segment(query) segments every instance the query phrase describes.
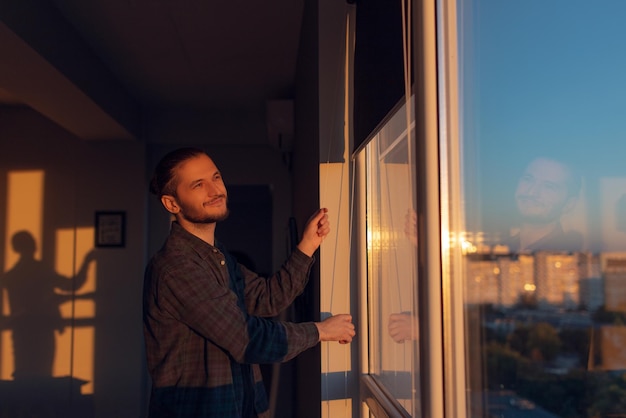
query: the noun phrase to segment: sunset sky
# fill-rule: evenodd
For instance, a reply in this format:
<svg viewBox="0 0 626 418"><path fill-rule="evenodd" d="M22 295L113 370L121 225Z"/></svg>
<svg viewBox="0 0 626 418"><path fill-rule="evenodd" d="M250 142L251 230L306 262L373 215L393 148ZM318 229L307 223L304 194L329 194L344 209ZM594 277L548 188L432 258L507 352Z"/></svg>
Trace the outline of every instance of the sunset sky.
<svg viewBox="0 0 626 418"><path fill-rule="evenodd" d="M513 220L513 193L517 178L527 161L538 155L552 155L572 161L585 177L585 189L578 216L585 225L580 227L587 235L587 247L593 251L626 250L626 235L615 228L616 204L626 191L626 52L624 45L626 37L626 0L604 0L593 2L578 0L474 0L459 2L461 63L464 125L463 138L465 161L465 197L467 205L468 229L485 230L500 230Z"/></svg>

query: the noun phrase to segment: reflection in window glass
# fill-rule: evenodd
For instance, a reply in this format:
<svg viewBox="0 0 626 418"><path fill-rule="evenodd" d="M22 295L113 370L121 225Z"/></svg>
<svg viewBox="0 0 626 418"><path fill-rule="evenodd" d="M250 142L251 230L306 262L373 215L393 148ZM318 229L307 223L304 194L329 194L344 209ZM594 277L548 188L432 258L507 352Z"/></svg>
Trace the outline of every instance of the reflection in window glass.
<svg viewBox="0 0 626 418"><path fill-rule="evenodd" d="M626 92L625 1L617 0L590 3L582 0L505 2L497 0L457 1L459 37L462 139L452 145L462 150L463 179L454 179L462 190L464 230L454 231L466 240L457 250L463 253L462 264L450 268L465 285L465 300L470 416L604 417L626 415L626 230L626 165L624 161Z"/></svg>
<svg viewBox="0 0 626 418"><path fill-rule="evenodd" d="M368 290L370 374L375 377L382 390L411 416L418 416L418 380L417 355L418 345L416 293L416 221L414 207L413 171L410 156L415 145L409 141L407 133L406 111L404 106L368 144L364 150L366 157L366 181Z"/></svg>

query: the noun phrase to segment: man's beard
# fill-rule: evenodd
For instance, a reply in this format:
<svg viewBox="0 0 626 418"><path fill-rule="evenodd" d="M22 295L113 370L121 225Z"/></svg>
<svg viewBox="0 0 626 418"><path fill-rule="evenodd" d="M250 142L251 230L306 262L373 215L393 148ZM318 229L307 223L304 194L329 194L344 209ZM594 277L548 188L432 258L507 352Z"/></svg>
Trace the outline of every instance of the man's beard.
<svg viewBox="0 0 626 418"><path fill-rule="evenodd" d="M196 224L207 224L219 222L223 221L227 219L229 215L229 211L227 207L227 200L225 209L223 213L215 214L209 214L192 210L184 205L181 205L181 216L187 221Z"/></svg>
<svg viewBox="0 0 626 418"><path fill-rule="evenodd" d="M219 222L223 221L227 219L230 213L227 208L224 213L215 215L211 215L205 214L198 215L192 214L188 215L183 212L182 214L183 218L189 222L196 224L207 224Z"/></svg>

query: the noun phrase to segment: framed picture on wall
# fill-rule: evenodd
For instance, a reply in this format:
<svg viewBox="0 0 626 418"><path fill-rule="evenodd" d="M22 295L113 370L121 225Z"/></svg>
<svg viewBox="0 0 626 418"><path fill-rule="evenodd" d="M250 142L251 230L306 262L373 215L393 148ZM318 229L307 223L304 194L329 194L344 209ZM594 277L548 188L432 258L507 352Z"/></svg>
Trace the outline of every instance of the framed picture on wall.
<svg viewBox="0 0 626 418"><path fill-rule="evenodd" d="M125 221L126 213L122 211L97 211L95 214L95 247L125 247Z"/></svg>

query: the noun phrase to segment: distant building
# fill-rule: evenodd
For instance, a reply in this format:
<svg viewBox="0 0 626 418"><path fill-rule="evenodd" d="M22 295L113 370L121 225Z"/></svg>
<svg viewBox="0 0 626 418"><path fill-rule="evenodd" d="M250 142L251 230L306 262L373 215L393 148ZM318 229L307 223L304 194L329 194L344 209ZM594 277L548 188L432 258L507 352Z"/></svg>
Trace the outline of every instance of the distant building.
<svg viewBox="0 0 626 418"><path fill-rule="evenodd" d="M615 253L595 254L588 252L563 252L541 251L530 254L512 254L505 245L486 246L483 242L480 246L473 245L473 252L465 254L466 266L465 299L467 304L491 304L498 307L509 308L520 305L525 306L535 305L543 309L577 309L581 307L593 311L606 304L608 310L626 310L626 253Z"/></svg>
<svg viewBox="0 0 626 418"><path fill-rule="evenodd" d="M607 253L602 255L602 263L604 282L604 301L606 310L617 312L626 312L626 253Z"/></svg>
<svg viewBox="0 0 626 418"><path fill-rule="evenodd" d="M619 371L626 370L626 352L624 348L626 345L626 327L621 325L604 325L595 329L592 335L588 369L593 370Z"/></svg>
<svg viewBox="0 0 626 418"><path fill-rule="evenodd" d="M466 302L470 304L491 304L501 307L512 307L519 303L521 299L529 295L532 296L535 290L533 274L534 257L530 255L522 255L515 257L505 253L475 253L467 256Z"/></svg>
<svg viewBox="0 0 626 418"><path fill-rule="evenodd" d="M589 311L594 311L604 305L604 282L602 278L582 278L579 283L580 305Z"/></svg>
<svg viewBox="0 0 626 418"><path fill-rule="evenodd" d="M588 252L582 252L578 253L579 263L579 274L581 279L586 278L598 278L602 277L602 266L601 259L599 254L595 254Z"/></svg>
<svg viewBox="0 0 626 418"><path fill-rule="evenodd" d="M535 268L536 296L540 307L561 307L569 309L574 309L578 307L580 303L578 254L545 252L546 251L535 252Z"/></svg>
<svg viewBox="0 0 626 418"><path fill-rule="evenodd" d="M533 296L535 291L534 268L534 258L530 255L519 255L516 259L509 257L498 257L498 264L500 271L500 284L501 288L499 304L505 307L511 307L519 303L521 298L528 299L528 296Z"/></svg>
<svg viewBox="0 0 626 418"><path fill-rule="evenodd" d="M500 296L499 297L500 289L499 281L500 269L497 260L487 254L474 254L467 257L466 303L471 304L499 304Z"/></svg>
<svg viewBox="0 0 626 418"><path fill-rule="evenodd" d="M600 255L586 252L578 254L579 260L579 298L581 306L590 311L594 311L604 305L604 282L602 278L602 268Z"/></svg>

